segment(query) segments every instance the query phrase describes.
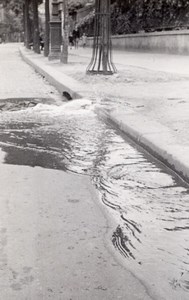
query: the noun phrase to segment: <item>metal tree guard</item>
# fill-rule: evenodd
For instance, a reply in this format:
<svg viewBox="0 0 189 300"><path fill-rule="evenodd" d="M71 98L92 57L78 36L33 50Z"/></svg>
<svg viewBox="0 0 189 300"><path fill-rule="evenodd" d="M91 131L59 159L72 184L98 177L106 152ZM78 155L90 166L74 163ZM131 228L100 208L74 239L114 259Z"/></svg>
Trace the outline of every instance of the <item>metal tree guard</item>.
<svg viewBox="0 0 189 300"><path fill-rule="evenodd" d="M116 73L116 69L112 61L112 57L111 53L112 51L111 42L111 38L110 9L110 0L96 0L95 3L95 14L94 29L93 52L91 61L87 69L87 73L92 74L97 74L110 75L114 73Z"/></svg>

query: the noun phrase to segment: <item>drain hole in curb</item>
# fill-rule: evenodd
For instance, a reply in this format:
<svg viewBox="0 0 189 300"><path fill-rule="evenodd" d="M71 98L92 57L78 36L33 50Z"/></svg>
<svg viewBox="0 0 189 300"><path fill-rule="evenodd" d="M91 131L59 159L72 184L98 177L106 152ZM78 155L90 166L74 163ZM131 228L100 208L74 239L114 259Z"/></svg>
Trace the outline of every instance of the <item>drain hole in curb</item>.
<svg viewBox="0 0 189 300"><path fill-rule="evenodd" d="M62 93L63 97L64 97L68 100L72 100L73 99L70 94L66 91L63 91Z"/></svg>

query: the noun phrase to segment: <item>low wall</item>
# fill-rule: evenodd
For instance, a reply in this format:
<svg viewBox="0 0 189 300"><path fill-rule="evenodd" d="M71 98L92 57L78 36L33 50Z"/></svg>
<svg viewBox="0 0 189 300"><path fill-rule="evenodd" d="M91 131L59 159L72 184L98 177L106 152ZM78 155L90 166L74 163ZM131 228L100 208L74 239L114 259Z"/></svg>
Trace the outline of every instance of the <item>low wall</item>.
<svg viewBox="0 0 189 300"><path fill-rule="evenodd" d="M124 35L112 36L112 45L114 49L125 50L135 50L150 51L166 53L183 54L189 54L189 30L178 30L180 31L158 32L150 33L130 34ZM88 38L88 45L92 47L92 38Z"/></svg>

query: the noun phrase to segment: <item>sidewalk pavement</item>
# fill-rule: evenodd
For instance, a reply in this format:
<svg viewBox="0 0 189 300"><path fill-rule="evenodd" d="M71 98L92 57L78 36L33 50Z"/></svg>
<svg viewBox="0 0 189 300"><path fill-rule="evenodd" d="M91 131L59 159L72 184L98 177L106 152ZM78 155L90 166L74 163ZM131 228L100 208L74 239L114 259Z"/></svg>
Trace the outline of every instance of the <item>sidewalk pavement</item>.
<svg viewBox="0 0 189 300"><path fill-rule="evenodd" d="M140 144L147 150L182 176L185 180L189 181L189 140L188 136L189 122L189 57L185 56L162 54L114 51L113 56L114 62L119 72L111 76L93 75L86 75L85 70L90 61L92 50L83 48L69 50L69 63L66 65L61 64L58 60L49 62L48 59L34 53L21 47L20 52L24 60L28 63L44 76L62 93L66 91L74 98L84 98L91 99L96 105L96 110L100 115L109 119L115 123L119 129L123 131Z"/></svg>

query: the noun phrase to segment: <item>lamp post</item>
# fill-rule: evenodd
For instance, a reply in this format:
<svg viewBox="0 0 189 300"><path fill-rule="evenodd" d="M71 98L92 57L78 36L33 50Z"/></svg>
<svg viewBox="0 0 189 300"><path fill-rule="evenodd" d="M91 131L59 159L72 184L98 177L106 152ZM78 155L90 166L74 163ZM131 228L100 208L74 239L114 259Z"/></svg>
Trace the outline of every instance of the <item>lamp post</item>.
<svg viewBox="0 0 189 300"><path fill-rule="evenodd" d="M50 60L58 59L60 58L61 48L61 21L59 15L59 1L57 0L52 0L52 7L50 25L50 52L48 58Z"/></svg>
<svg viewBox="0 0 189 300"><path fill-rule="evenodd" d="M110 9L110 0L95 0L95 15L94 30L93 51L92 58L90 63L87 69L87 73L90 74L97 74L110 75L116 72L116 69L112 61L111 54L111 38Z"/></svg>

